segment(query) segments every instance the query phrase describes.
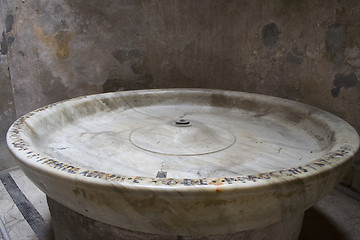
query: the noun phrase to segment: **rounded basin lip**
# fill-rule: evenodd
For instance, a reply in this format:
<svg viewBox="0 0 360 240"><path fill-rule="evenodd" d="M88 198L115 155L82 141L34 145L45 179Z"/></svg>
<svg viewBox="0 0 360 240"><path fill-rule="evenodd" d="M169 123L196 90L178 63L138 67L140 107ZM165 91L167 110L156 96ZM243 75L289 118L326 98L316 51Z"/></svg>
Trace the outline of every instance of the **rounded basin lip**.
<svg viewBox="0 0 360 240"><path fill-rule="evenodd" d="M62 178L67 181L80 182L94 186L104 187L119 184L128 189L144 190L169 191L176 190L177 192L183 190L189 192L197 191L204 192L212 192L221 188L221 191L246 190L251 190L263 188L273 184L301 179L303 180L330 170L340 166L346 162L350 161L357 152L359 148L359 137L354 128L343 120L332 114L318 108L290 100L265 95L235 91L224 90L202 89L181 88L179 89L158 89L117 92L98 94L83 96L47 105L30 112L21 117L12 124L7 133L7 142L9 150L20 163L28 168L41 174L45 174L51 177ZM331 126L331 130L335 132L336 143L332 147L329 152L317 159L289 169L275 170L271 172L260 173L249 175L241 175L234 177L186 178L156 178L137 176L126 176L114 173L108 173L97 171L94 169L86 169L76 166L72 166L58 159L53 158L49 158L34 150L29 143L22 138L22 129L26 124L26 120L32 116L47 109L52 108L64 102L73 102L96 99L100 96L104 97L111 96L132 94L163 93L180 93L182 92L228 94L232 95L243 94L250 96L272 99L299 107L313 109L325 116L326 123Z"/></svg>

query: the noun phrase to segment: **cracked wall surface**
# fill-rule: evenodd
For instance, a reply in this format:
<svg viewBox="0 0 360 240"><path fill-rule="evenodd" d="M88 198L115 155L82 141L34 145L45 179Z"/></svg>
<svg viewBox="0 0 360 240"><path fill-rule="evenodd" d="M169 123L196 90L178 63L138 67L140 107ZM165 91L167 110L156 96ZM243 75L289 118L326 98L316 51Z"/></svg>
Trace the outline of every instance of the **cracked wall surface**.
<svg viewBox="0 0 360 240"><path fill-rule="evenodd" d="M295 100L321 108L343 118L360 132L360 87L358 83L360 74L360 4L357 0L303 1L277 0L273 1L226 1L204 0L136 1L114 0L105 1L87 0L60 0L56 1L34 0L1 0L0 46L1 92L0 115L2 140L8 126L16 118L34 109L53 102L86 94L148 88L191 87L225 89L259 93ZM356 159L353 171L349 173L346 182L360 191L360 160Z"/></svg>

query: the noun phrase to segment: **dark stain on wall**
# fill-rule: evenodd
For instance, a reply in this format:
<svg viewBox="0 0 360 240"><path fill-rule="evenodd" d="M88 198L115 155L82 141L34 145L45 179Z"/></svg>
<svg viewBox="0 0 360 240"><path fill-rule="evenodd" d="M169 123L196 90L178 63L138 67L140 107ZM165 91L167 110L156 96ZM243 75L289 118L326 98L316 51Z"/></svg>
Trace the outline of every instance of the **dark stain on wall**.
<svg viewBox="0 0 360 240"><path fill-rule="evenodd" d="M122 63L130 60L136 58L143 57L144 55L144 54L141 50L137 49L125 50L121 49L123 50L117 50L112 53L113 57L119 62Z"/></svg>
<svg viewBox="0 0 360 240"><path fill-rule="evenodd" d="M145 89L151 88L151 85L153 81L153 79L152 75L148 74L143 74L138 78L134 80L130 79L125 79L115 78L107 79L103 85L103 93L109 92L120 91L132 90Z"/></svg>
<svg viewBox="0 0 360 240"><path fill-rule="evenodd" d="M335 54L341 49L344 43L346 31L346 26L342 24L333 24L328 27L327 35L326 33L326 39L325 44L326 42L326 48L327 52L334 55Z"/></svg>
<svg viewBox="0 0 360 240"><path fill-rule="evenodd" d="M339 94L342 87L348 88L356 86L358 79L354 71L349 74L347 75L341 73L337 73L333 82L333 86L334 84L335 88L331 89L331 93L333 97L337 97Z"/></svg>
<svg viewBox="0 0 360 240"><path fill-rule="evenodd" d="M146 55L145 51L141 49L134 48L132 49L122 49L113 51L112 55L118 62L126 67L130 67L132 71L127 77L122 74L110 74L109 78L105 82L103 85L103 92L109 92L129 90L134 90L141 89L150 88L153 82L153 78L148 69L146 65Z"/></svg>
<svg viewBox="0 0 360 240"><path fill-rule="evenodd" d="M143 58L138 58L134 60L134 62L131 67L132 71L136 74L147 72L146 71L145 63Z"/></svg>
<svg viewBox="0 0 360 240"><path fill-rule="evenodd" d="M265 46L270 47L276 44L278 40L280 32L279 33L278 26L274 23L271 23L264 25L262 29L262 40Z"/></svg>
<svg viewBox="0 0 360 240"><path fill-rule="evenodd" d="M1 48L1 54L6 55L8 51L8 45L5 32L2 32L2 39L0 44Z"/></svg>
<svg viewBox="0 0 360 240"><path fill-rule="evenodd" d="M8 52L8 46L14 42L15 38L13 37L9 37L7 38L5 33L3 31L2 35L2 39L0 44L1 48L0 52L2 53L0 54L6 55Z"/></svg>
<svg viewBox="0 0 360 240"><path fill-rule="evenodd" d="M69 98L68 95L68 89L64 84L61 78L53 75L52 71L46 70L44 69L40 76L41 76L40 86L43 95L47 97L48 103L52 103L55 102Z"/></svg>
<svg viewBox="0 0 360 240"><path fill-rule="evenodd" d="M5 26L6 32L8 32L12 31L14 22L14 16L10 14L10 15L7 16L5 20Z"/></svg>
<svg viewBox="0 0 360 240"><path fill-rule="evenodd" d="M103 85L103 93L118 91L122 86L126 84L126 80L119 79L115 78L110 78L112 79L107 79Z"/></svg>
<svg viewBox="0 0 360 240"><path fill-rule="evenodd" d="M8 37L7 42L9 45L13 43L15 39L14 37Z"/></svg>
<svg viewBox="0 0 360 240"><path fill-rule="evenodd" d="M118 62L123 63L125 60L126 62L127 56L126 54L128 52L125 50L117 50L113 52L112 53L113 56Z"/></svg>
<svg viewBox="0 0 360 240"><path fill-rule="evenodd" d="M10 14L5 19L5 32L2 32L2 36L0 45L1 49L1 54L6 55L8 52L8 46L14 42L15 38L11 36L7 37L8 34L6 34L12 31L14 22L14 16Z"/></svg>

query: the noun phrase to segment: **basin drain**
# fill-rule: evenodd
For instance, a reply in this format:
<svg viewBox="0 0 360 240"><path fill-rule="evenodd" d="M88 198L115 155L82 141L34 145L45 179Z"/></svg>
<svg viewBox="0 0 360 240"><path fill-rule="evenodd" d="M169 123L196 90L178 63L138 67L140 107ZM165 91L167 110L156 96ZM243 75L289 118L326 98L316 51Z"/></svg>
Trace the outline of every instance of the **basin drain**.
<svg viewBox="0 0 360 240"><path fill-rule="evenodd" d="M177 119L179 120L175 120L175 125L180 127L191 126L191 125L190 121L189 121L185 119Z"/></svg>

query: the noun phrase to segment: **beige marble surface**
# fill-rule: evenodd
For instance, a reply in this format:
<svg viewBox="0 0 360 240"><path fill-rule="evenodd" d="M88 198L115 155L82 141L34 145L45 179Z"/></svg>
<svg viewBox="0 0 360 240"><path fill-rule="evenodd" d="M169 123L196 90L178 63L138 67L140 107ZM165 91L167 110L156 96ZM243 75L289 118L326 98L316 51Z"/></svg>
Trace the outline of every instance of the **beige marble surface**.
<svg viewBox="0 0 360 240"><path fill-rule="evenodd" d="M359 137L350 125L333 115L318 109L295 102L261 95L215 90L181 89L120 92L83 97L47 106L25 115L13 124L8 133L7 139L10 150L30 178L42 190L52 198L77 212L103 222L126 229L155 234L173 234L186 236L220 234L267 226L302 212L314 204L336 184L345 172L359 146Z"/></svg>

